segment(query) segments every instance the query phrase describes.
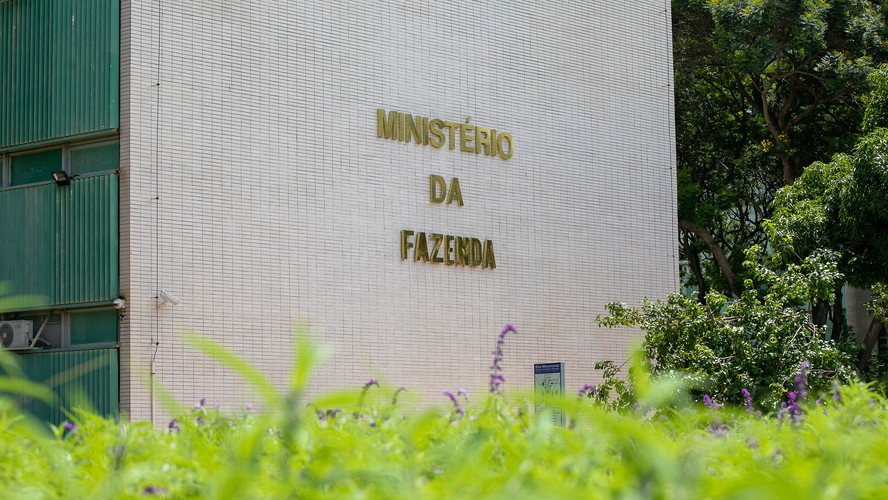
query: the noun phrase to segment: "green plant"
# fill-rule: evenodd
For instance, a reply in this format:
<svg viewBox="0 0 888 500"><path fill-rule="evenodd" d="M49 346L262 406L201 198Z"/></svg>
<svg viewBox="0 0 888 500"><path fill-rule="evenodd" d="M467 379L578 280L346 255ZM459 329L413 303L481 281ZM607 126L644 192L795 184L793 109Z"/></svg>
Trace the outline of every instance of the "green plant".
<svg viewBox="0 0 888 500"><path fill-rule="evenodd" d="M459 394L461 418L454 418L454 411L405 412L392 395L401 393L372 380L356 391L304 400L304 386L317 354L302 343L291 387L281 394L240 358L205 339L193 338L191 343L243 375L263 396L263 412L235 410L201 401L158 430L145 423L116 422L78 411L67 424L48 431L21 418L10 399L0 399L0 496L38 498L264 498L268 497L457 498L619 497L623 498L772 497L879 497L885 495L888 431L882 423L888 416L888 402L862 385L849 385L821 399L798 397L792 418L768 418L736 408L703 407L690 401L681 381L652 375L643 362L632 364L633 403L617 413L583 397L547 401L563 408L572 424L566 428L554 426L546 415L534 415L526 398L510 398L498 391L471 405ZM614 364L604 363L615 394L619 393Z"/></svg>

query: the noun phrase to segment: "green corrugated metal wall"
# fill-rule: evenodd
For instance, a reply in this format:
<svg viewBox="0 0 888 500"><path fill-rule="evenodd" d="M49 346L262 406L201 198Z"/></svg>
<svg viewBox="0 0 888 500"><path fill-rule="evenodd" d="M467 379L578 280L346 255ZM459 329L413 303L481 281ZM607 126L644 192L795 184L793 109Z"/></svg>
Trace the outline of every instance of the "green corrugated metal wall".
<svg viewBox="0 0 888 500"><path fill-rule="evenodd" d="M55 392L59 398L58 404L49 406L42 402L33 400L27 401L23 408L42 420L55 424L67 420L63 410L78 407L92 410L103 416L114 417L118 416L119 398L119 367L118 350L114 348L85 350L56 350L21 354L18 358L24 373L29 379L47 386Z"/></svg>
<svg viewBox="0 0 888 500"><path fill-rule="evenodd" d="M118 177L115 173L74 179L69 186L57 186L52 183L0 190L0 227L7 237L0 249L0 279L8 285L11 298L5 301L0 312L66 307L110 302L118 296Z"/></svg>
<svg viewBox="0 0 888 500"><path fill-rule="evenodd" d="M119 125L119 0L17 0L0 2L0 119L0 149L50 141L54 139L116 130Z"/></svg>

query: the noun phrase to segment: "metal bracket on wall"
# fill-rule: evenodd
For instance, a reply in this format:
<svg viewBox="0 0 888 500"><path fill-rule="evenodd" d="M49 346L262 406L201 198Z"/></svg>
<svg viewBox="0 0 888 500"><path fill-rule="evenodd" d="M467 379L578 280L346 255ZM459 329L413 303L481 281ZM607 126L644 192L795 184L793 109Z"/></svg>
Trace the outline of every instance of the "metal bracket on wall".
<svg viewBox="0 0 888 500"><path fill-rule="evenodd" d="M159 307L169 302L172 305L177 305L181 302L178 298L167 292L163 290L160 290L156 299L156 305Z"/></svg>
<svg viewBox="0 0 888 500"><path fill-rule="evenodd" d="M52 314L51 312L47 314L40 327L37 333L31 341L30 346L29 344L29 349L33 349L37 342L40 338Z"/></svg>

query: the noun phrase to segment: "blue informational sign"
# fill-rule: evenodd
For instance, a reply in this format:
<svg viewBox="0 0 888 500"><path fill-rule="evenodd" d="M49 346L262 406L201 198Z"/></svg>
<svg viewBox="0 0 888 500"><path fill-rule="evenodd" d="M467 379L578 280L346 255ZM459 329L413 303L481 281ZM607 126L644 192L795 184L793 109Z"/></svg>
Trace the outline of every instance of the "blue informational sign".
<svg viewBox="0 0 888 500"><path fill-rule="evenodd" d="M534 364L534 374L558 373L563 375L564 371L564 363L546 363L542 364Z"/></svg>
<svg viewBox="0 0 888 500"><path fill-rule="evenodd" d="M550 414L553 424L564 427L565 423L564 413L562 408L554 407L551 403L552 399L564 396L564 363L559 362L557 363L548 363L534 364L534 390L536 398L536 409L537 413L544 411Z"/></svg>

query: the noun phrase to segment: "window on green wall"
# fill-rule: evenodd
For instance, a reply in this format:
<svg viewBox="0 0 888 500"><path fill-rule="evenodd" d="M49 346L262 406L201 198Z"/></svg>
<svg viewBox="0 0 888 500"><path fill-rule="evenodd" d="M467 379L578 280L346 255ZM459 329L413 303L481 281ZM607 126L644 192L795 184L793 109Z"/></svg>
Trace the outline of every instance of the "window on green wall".
<svg viewBox="0 0 888 500"><path fill-rule="evenodd" d="M14 156L10 159L10 180L9 185L12 186L42 182L47 182L52 180L51 173L60 170L62 166L62 149L41 152Z"/></svg>
<svg viewBox="0 0 888 500"><path fill-rule="evenodd" d="M8 169L0 186L15 186L43 182L50 182L52 172L63 170L74 176L81 176L101 172L105 172L119 169L120 144L115 141L81 145L65 146L59 149L48 150L32 153L19 154L8 157Z"/></svg>
<svg viewBox="0 0 888 500"><path fill-rule="evenodd" d="M120 151L119 142L76 147L72 147L70 151L70 175L81 175L93 172L112 170L118 169Z"/></svg>
<svg viewBox="0 0 888 500"><path fill-rule="evenodd" d="M85 344L108 343L118 343L118 312L112 309L110 310L84 312L71 312L69 315L69 342L71 346Z"/></svg>

